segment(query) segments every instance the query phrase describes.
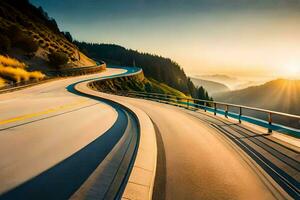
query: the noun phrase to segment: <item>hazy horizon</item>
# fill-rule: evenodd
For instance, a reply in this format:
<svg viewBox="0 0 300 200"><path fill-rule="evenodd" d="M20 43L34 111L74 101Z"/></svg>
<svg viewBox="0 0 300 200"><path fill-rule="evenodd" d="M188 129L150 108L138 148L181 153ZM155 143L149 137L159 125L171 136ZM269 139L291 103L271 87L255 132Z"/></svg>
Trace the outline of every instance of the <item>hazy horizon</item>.
<svg viewBox="0 0 300 200"><path fill-rule="evenodd" d="M288 1L272 0L256 1L226 1L192 0L146 1L148 0L112 1L108 2L102 1L88 1L30 0L37 6L41 5L50 16L55 18L62 30L70 31L74 38L81 41L118 44L128 48L160 55L171 58L182 66L188 75L207 74L224 74L234 76L265 77L278 77L300 79L300 28L299 24L300 18L300 0Z"/></svg>

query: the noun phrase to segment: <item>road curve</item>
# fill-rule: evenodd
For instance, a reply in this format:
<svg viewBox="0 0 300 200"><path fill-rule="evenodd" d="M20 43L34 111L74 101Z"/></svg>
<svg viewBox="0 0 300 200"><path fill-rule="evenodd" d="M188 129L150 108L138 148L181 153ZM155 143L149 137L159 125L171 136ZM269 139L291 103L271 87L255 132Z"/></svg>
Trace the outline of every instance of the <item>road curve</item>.
<svg viewBox="0 0 300 200"><path fill-rule="evenodd" d="M96 168L100 166L113 149L119 160L112 160L119 166L129 164L130 158L125 162L123 157L129 152L133 153L134 148L130 148L131 144L138 139L134 135L137 131L134 117L118 105L107 102L102 102L97 99L88 98L71 91L73 83L104 77L112 77L129 74L136 71L108 68L106 72L100 74L64 79L43 84L11 93L0 95L0 156L1 160L0 165L0 199L66 199L75 193ZM117 188L112 175L109 184ZM106 196L111 195L107 192L112 189L108 188L103 192ZM115 168L110 168L111 173ZM115 171L119 170L116 165Z"/></svg>
<svg viewBox="0 0 300 200"><path fill-rule="evenodd" d="M154 189L154 199L275 199L290 199L291 195L274 177L238 145L234 140L242 141L266 156L273 164L287 171L288 176L295 180L292 185L296 196L299 189L299 152L291 150L268 140L255 140L257 136L252 134L248 129L241 131L244 127L233 124L225 120L199 112L192 112L188 110L146 100L130 98L95 92L101 97L142 110L150 116L157 130L158 160L156 184L160 186ZM74 162L69 160L75 152L79 152L98 138L103 138L106 132L115 126L121 130L128 129L124 125L126 120L131 120L122 111L93 99L89 99L70 93L70 85L89 79L94 79L99 75L90 75L52 82L8 94L0 95L0 159L0 194L9 191L16 187L26 191L31 183L37 185L50 178L41 172L47 171L50 175L65 168L56 164L63 163L74 167ZM112 76L126 72L122 69L109 69L100 76ZM76 188L82 181L78 180L69 186ZM71 196L65 193L55 199L63 199ZM30 181L34 177L42 177L35 183ZM66 185L69 180L64 180L62 185ZM284 155L279 155L278 150L279 148ZM93 153L92 148L86 155ZM29 186L24 186L24 182L29 184ZM56 194L48 198L55 198ZM74 192L75 188L68 191ZM119 124L121 117L123 122ZM87 156L79 156L80 159ZM58 181L54 178L54 184ZM230 135L235 136L232 140ZM95 162L94 166L100 163ZM124 137L120 135L116 137Z"/></svg>
<svg viewBox="0 0 300 200"><path fill-rule="evenodd" d="M102 93L103 97L130 104L146 112L150 117L157 128L159 134L158 139L161 137L161 141L157 142L164 148L159 147L158 163L156 184L161 186L154 191L154 199L161 199L163 194L166 199L254 199L290 199L299 197L299 152L286 147L269 137L254 133L246 126L231 122L220 117L216 117L203 112L195 112L173 106L147 100L111 95ZM238 134L232 140L243 141L260 154L284 172L281 175L287 174L294 188L292 193L288 193L290 188L284 188L272 175L274 168L266 169L253 157L244 151L240 146L233 142L225 133L218 130L213 125L229 130L231 134ZM284 163L282 159L289 159L288 163ZM243 131L236 131L241 128ZM281 155L277 154L281 151Z"/></svg>

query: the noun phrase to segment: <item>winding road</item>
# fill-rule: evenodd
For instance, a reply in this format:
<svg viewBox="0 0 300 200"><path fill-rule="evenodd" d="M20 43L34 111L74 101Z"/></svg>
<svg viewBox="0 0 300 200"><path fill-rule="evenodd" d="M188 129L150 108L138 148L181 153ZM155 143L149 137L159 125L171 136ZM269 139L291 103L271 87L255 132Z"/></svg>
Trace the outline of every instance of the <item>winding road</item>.
<svg viewBox="0 0 300 200"><path fill-rule="evenodd" d="M74 89L75 84L82 83L84 88L85 82L100 78L111 78L139 73L137 68L108 68L104 73L70 78L49 82L22 90L0 95L0 191L0 199L107 199L120 198L126 186L135 157L139 141L139 122L131 111L121 105L126 105L144 112L152 120L155 130L158 151L155 183L153 193L153 199L287 199L299 197L300 163L299 151L286 145L277 139L241 124L200 111L193 111L147 100L112 95L93 91L94 97L79 92ZM97 172L98 179L97 184L90 184L90 178Z"/></svg>

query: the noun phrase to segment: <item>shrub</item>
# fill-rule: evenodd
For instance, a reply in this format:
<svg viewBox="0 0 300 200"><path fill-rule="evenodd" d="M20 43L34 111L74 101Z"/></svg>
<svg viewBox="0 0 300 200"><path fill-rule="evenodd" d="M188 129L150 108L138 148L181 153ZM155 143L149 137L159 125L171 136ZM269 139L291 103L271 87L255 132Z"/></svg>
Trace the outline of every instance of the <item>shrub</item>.
<svg viewBox="0 0 300 200"><path fill-rule="evenodd" d="M6 84L5 80L0 77L0 88L5 86L5 82Z"/></svg>
<svg viewBox="0 0 300 200"><path fill-rule="evenodd" d="M9 36L11 39L12 46L17 47L21 49L27 53L33 53L37 51L39 47L38 43L32 39L36 36L32 36L34 37L26 35L19 27L15 25L11 25L8 29L7 32Z"/></svg>
<svg viewBox="0 0 300 200"><path fill-rule="evenodd" d="M0 86L1 84L1 80L3 78L16 82L26 81L30 79L32 79L39 80L44 78L45 76L44 74L38 71L29 72L25 70L26 66L25 64L13 58L8 57L0 55Z"/></svg>
<svg viewBox="0 0 300 200"><path fill-rule="evenodd" d="M45 75L38 71L30 72L26 71L26 70L21 68L5 67L0 65L0 76L18 83L22 81L28 81L29 79L33 79L38 80L42 79L46 76Z"/></svg>
<svg viewBox="0 0 300 200"><path fill-rule="evenodd" d="M19 82L23 80L26 81L30 79L29 75L27 71L21 68L5 67L0 65L0 76L1 76L7 79L17 82Z"/></svg>
<svg viewBox="0 0 300 200"><path fill-rule="evenodd" d="M53 47L49 46L49 51L50 53L54 53L55 51Z"/></svg>
<svg viewBox="0 0 300 200"><path fill-rule="evenodd" d="M62 32L64 36L68 41L72 43L73 42L73 38L71 34L69 33L71 32Z"/></svg>
<svg viewBox="0 0 300 200"><path fill-rule="evenodd" d="M32 39L31 37L23 35L24 36L20 38L16 43L16 47L18 47L25 51L27 53L35 53L38 49L39 46L37 42Z"/></svg>
<svg viewBox="0 0 300 200"><path fill-rule="evenodd" d="M40 39L38 41L39 44L43 44L44 42L44 40Z"/></svg>
<svg viewBox="0 0 300 200"><path fill-rule="evenodd" d="M8 34L11 39L12 45L13 45L22 38L24 34L20 28L16 25L12 25L8 28L7 32L7 36Z"/></svg>
<svg viewBox="0 0 300 200"><path fill-rule="evenodd" d="M13 25L9 27L8 31L7 31L11 39L12 45L16 47L20 48L26 52L27 53L33 53L37 51L38 50L38 46L37 42L33 40L33 37L27 36L18 26L14 25Z"/></svg>
<svg viewBox="0 0 300 200"><path fill-rule="evenodd" d="M10 49L11 45L11 41L10 40L7 36L0 34L0 52L6 52Z"/></svg>
<svg viewBox="0 0 300 200"><path fill-rule="evenodd" d="M39 80L44 78L46 76L44 74L38 71L32 71L34 72L29 72L30 79L32 79Z"/></svg>
<svg viewBox="0 0 300 200"><path fill-rule="evenodd" d="M39 33L40 37L45 38L46 38L46 34L42 32Z"/></svg>
<svg viewBox="0 0 300 200"><path fill-rule="evenodd" d="M26 67L25 63L23 63L13 58L8 57L6 56L0 55L0 65L7 67L6 66L17 68L26 68Z"/></svg>
<svg viewBox="0 0 300 200"><path fill-rule="evenodd" d="M53 52L49 54L48 57L50 64L56 67L60 67L58 66L63 65L67 63L69 59L68 60L68 56L65 53L61 52Z"/></svg>

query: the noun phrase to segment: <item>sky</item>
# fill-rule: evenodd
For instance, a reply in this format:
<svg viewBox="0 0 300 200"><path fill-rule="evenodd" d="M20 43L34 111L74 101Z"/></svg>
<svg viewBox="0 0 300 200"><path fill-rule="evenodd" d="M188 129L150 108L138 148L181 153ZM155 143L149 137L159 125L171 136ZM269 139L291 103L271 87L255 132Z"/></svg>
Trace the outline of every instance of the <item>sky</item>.
<svg viewBox="0 0 300 200"><path fill-rule="evenodd" d="M61 30L70 31L74 38L81 41L118 44L128 48L169 57L179 63L189 75L210 74L223 74L235 76L262 77L274 76L287 78L300 79L300 0L63 0L29 0L35 5L43 7L51 17L55 18Z"/></svg>

